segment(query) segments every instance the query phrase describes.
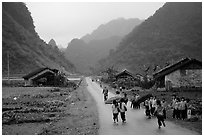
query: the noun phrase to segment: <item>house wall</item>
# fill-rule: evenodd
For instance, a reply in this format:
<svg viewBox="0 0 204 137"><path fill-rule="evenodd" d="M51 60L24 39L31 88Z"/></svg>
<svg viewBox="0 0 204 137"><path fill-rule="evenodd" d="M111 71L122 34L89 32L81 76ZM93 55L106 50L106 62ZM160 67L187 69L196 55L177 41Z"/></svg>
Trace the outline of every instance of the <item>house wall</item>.
<svg viewBox="0 0 204 137"><path fill-rule="evenodd" d="M180 82L181 86L194 87L202 87L202 70L200 69L194 69L190 70L185 70L184 75L182 75L181 79L180 77Z"/></svg>
<svg viewBox="0 0 204 137"><path fill-rule="evenodd" d="M177 70L165 76L165 87L167 87L167 84L169 80L171 84L171 87L175 88L176 87L180 87L180 83L179 78L181 77L180 70Z"/></svg>
<svg viewBox="0 0 204 137"><path fill-rule="evenodd" d="M165 76L165 87L167 88L169 84L172 88L182 87L180 86L187 87L202 87L202 69L190 69L186 70L184 69L182 69L177 70Z"/></svg>

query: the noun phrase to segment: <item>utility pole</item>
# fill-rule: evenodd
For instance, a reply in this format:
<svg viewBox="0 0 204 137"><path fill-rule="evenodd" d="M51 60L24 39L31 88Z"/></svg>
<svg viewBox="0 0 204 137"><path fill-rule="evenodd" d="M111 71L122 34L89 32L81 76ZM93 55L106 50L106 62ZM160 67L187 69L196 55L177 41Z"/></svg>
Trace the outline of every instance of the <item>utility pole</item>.
<svg viewBox="0 0 204 137"><path fill-rule="evenodd" d="M9 70L10 72L9 68L10 70L9 65L9 51L7 51L7 62L8 74L8 84L10 84L10 73Z"/></svg>

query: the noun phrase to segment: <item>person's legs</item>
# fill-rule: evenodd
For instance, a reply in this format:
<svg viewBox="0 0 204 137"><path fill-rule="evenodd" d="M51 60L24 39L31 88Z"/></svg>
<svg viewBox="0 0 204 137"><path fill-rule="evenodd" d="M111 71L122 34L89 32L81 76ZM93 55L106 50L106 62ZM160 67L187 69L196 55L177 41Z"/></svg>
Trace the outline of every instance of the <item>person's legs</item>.
<svg viewBox="0 0 204 137"><path fill-rule="evenodd" d="M176 114L176 109L173 109L173 116L171 117L175 118Z"/></svg>
<svg viewBox="0 0 204 137"><path fill-rule="evenodd" d="M124 111L124 123L126 120L126 116Z"/></svg>
<svg viewBox="0 0 204 137"><path fill-rule="evenodd" d="M161 121L164 127L166 126L164 120L164 116L163 118L162 116Z"/></svg>
<svg viewBox="0 0 204 137"><path fill-rule="evenodd" d="M122 122L125 122L126 118L125 120L125 112L122 112L120 113L121 115Z"/></svg>
<svg viewBox="0 0 204 137"><path fill-rule="evenodd" d="M185 112L187 111L183 110L181 112L181 116L182 120L185 120Z"/></svg>
<svg viewBox="0 0 204 137"><path fill-rule="evenodd" d="M162 125L160 116L157 116L158 122L159 129L161 126Z"/></svg>
<svg viewBox="0 0 204 137"><path fill-rule="evenodd" d="M116 120L118 123L118 112L116 115Z"/></svg>
<svg viewBox="0 0 204 137"><path fill-rule="evenodd" d="M153 107L152 110L152 115L156 115L154 114L155 110L155 107Z"/></svg>
<svg viewBox="0 0 204 137"><path fill-rule="evenodd" d="M113 114L113 120L115 124L116 117L114 112Z"/></svg>
<svg viewBox="0 0 204 137"><path fill-rule="evenodd" d="M180 114L181 116L180 111L180 110L177 110L177 119L180 119Z"/></svg>
<svg viewBox="0 0 204 137"><path fill-rule="evenodd" d="M152 116L152 107L150 105L150 113Z"/></svg>
<svg viewBox="0 0 204 137"><path fill-rule="evenodd" d="M163 110L164 118L165 120L166 118L166 109Z"/></svg>

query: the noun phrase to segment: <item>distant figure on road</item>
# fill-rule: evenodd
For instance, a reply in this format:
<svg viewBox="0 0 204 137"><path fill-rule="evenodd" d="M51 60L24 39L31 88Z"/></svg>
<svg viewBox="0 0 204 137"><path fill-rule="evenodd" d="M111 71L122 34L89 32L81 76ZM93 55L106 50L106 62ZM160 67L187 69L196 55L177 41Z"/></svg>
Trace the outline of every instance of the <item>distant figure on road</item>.
<svg viewBox="0 0 204 137"><path fill-rule="evenodd" d="M118 124L118 118L119 110L119 106L116 100L113 100L112 109L113 117L114 123Z"/></svg>
<svg viewBox="0 0 204 137"><path fill-rule="evenodd" d="M161 102L162 107L164 107L163 114L164 112L164 119L166 119L166 115L167 103L164 97Z"/></svg>
<svg viewBox="0 0 204 137"><path fill-rule="evenodd" d="M145 112L147 117L149 118L147 119L151 119L150 108L150 98L146 99L148 100L145 100L144 104L145 108Z"/></svg>
<svg viewBox="0 0 204 137"><path fill-rule="evenodd" d="M104 101L106 101L108 97L108 90L106 86L103 90L104 97Z"/></svg>
<svg viewBox="0 0 204 137"><path fill-rule="evenodd" d="M173 110L172 117L173 118L177 117L176 116L176 110L175 106L176 102L176 96L174 95L173 94L172 99L170 106Z"/></svg>
<svg viewBox="0 0 204 137"><path fill-rule="evenodd" d="M187 103L186 102L183 96L181 99L180 105L179 109L180 107L180 116L182 120L185 120L186 116Z"/></svg>
<svg viewBox="0 0 204 137"><path fill-rule="evenodd" d="M133 104L133 108L140 109L140 103L138 103L138 100L140 96L139 94L136 94L134 106Z"/></svg>
<svg viewBox="0 0 204 137"><path fill-rule="evenodd" d="M127 95L128 94L124 93L124 97L123 100L124 98L124 102L127 106L128 99Z"/></svg>
<svg viewBox="0 0 204 137"><path fill-rule="evenodd" d="M157 105L156 100L157 102L156 97L157 96L154 96L151 101L151 115L154 116L154 113Z"/></svg>
<svg viewBox="0 0 204 137"><path fill-rule="evenodd" d="M134 108L134 106L136 95L134 95L131 99L131 104L130 108Z"/></svg>
<svg viewBox="0 0 204 137"><path fill-rule="evenodd" d="M160 100L158 100L156 101L157 105L155 109L154 113L156 116L158 120L159 129L160 127L161 129L162 123L164 127L166 126L164 120L164 115L163 111L164 113L164 108L161 104Z"/></svg>
<svg viewBox="0 0 204 137"><path fill-rule="evenodd" d="M123 123L126 122L126 118L125 113L127 111L127 107L123 98L121 98L120 103L120 107L119 105L121 118Z"/></svg>

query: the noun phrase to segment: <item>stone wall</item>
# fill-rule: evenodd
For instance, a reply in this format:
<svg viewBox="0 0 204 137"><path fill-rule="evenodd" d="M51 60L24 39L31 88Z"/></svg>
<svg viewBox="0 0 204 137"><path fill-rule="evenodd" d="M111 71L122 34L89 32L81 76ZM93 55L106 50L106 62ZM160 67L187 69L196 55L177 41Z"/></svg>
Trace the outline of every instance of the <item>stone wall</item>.
<svg viewBox="0 0 204 137"><path fill-rule="evenodd" d="M169 83L171 83L171 87L173 88L184 87L202 87L202 69L191 69L189 70L178 70L171 73L165 76L165 82L165 86L167 86L166 84Z"/></svg>

